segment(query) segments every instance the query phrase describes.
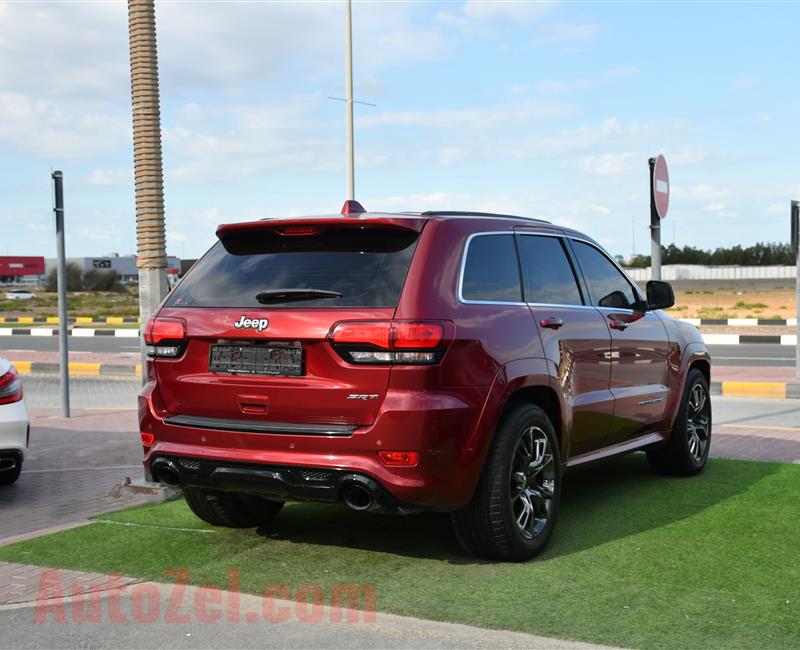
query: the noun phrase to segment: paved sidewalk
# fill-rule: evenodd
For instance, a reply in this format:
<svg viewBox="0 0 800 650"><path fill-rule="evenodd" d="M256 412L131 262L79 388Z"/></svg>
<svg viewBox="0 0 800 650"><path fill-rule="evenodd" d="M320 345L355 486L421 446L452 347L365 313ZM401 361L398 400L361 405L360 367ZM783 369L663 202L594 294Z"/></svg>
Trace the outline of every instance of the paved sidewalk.
<svg viewBox="0 0 800 650"><path fill-rule="evenodd" d="M3 646L19 648L69 647L182 648L309 648L525 648L587 650L601 646L523 634L365 611L336 610L326 607L211 589L162 584L81 572L43 569L26 565L0 563L0 585L7 582L13 585L4 598L0 593L0 622ZM73 587L79 594L72 598Z"/></svg>
<svg viewBox="0 0 800 650"><path fill-rule="evenodd" d="M712 365L712 382L733 381L772 382L781 382L785 383L800 384L800 379L795 377L795 369L792 367L744 367L734 366Z"/></svg>
<svg viewBox="0 0 800 650"><path fill-rule="evenodd" d="M156 497L125 495L119 499L110 495L112 488L126 477L137 478L142 476L141 462L142 452L137 430L137 413L133 409L100 411L76 411L69 420L46 412L31 412L31 443L22 474L16 483L0 490L0 539L58 526L85 521L91 516L145 502Z"/></svg>
<svg viewBox="0 0 800 650"><path fill-rule="evenodd" d="M98 352L70 351L68 355L69 362L110 364L117 365L129 365L134 366L141 362L141 357L138 353L124 354L113 352L104 353ZM60 360L60 352L54 351L14 350L13 345L11 350L0 350L0 356L15 362L20 361L35 363L53 363L58 364Z"/></svg>
<svg viewBox="0 0 800 650"><path fill-rule="evenodd" d="M714 457L748 460L759 460L800 464L800 433L797 429L779 428L757 431L722 425L714 427L712 435L712 443L710 455Z"/></svg>

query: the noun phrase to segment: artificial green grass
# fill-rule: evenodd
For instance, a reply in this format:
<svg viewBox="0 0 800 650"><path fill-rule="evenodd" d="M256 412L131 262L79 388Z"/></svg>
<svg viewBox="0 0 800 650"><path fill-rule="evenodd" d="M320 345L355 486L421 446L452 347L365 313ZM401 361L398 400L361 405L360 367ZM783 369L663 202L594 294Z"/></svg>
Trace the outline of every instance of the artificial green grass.
<svg viewBox="0 0 800 650"><path fill-rule="evenodd" d="M655 477L639 453L566 478L558 525L548 549L535 560L520 565L480 561L461 552L452 534L447 516L433 513L402 517L355 514L341 507L312 504L288 505L266 531L216 529L196 520L181 500L112 513L102 519L146 525L142 527L97 523L1 548L0 560L120 574L168 582L165 568L190 568L192 583L225 587L228 568L240 568L242 591L260 594L267 585L315 583L326 589L333 583L374 584L378 607L381 611L607 644L647 648L800 647L800 466L712 459L702 476L685 479Z"/></svg>

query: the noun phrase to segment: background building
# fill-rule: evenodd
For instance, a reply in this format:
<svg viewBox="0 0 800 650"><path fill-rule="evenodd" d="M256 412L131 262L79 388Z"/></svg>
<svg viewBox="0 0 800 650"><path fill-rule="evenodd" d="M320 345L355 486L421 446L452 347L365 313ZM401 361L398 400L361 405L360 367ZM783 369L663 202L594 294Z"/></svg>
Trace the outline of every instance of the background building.
<svg viewBox="0 0 800 650"><path fill-rule="evenodd" d="M35 286L41 284L44 278L45 272L45 260L43 257L27 256L0 256L0 285L14 285Z"/></svg>
<svg viewBox="0 0 800 650"><path fill-rule="evenodd" d="M122 256L115 254L105 256L91 257L77 257L67 258L67 263L75 263L83 272L91 270L106 271L113 270L117 272L119 282L123 284L133 284L138 283L138 270L136 266L136 256L132 255ZM172 284L180 273L181 263L177 257L167 256L167 275ZM46 273L57 264L55 258L47 258L46 263Z"/></svg>

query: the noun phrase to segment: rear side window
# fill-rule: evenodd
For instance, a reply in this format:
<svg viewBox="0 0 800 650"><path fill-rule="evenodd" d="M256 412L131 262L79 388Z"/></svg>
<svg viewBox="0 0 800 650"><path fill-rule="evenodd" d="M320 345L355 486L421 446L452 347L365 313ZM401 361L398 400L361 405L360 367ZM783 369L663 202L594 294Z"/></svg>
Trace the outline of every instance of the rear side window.
<svg viewBox="0 0 800 650"><path fill-rule="evenodd" d="M530 302L565 305L582 305L583 301L579 290L574 272L565 252L561 238L529 235L521 235L519 239L521 261L526 280L527 297Z"/></svg>
<svg viewBox="0 0 800 650"><path fill-rule="evenodd" d="M601 252L591 245L575 240L573 244L575 253L596 305L600 307L611 308L634 308L640 300L634 291L631 285L619 269Z"/></svg>
<svg viewBox="0 0 800 650"><path fill-rule="evenodd" d="M469 243L462 278L461 297L469 301L505 302L522 302L522 294L519 269L513 234L478 235L472 238Z"/></svg>
<svg viewBox="0 0 800 650"><path fill-rule="evenodd" d="M329 228L315 235L287 236L268 229L231 234L212 248L174 289L167 302L167 306L184 307L254 308L259 307L396 307L418 239L418 233L404 229L375 227L371 228ZM315 297L313 291L339 293L340 297ZM273 296L267 303L255 296L273 291ZM285 299L275 299L274 293L288 290ZM305 295L295 290L307 290Z"/></svg>

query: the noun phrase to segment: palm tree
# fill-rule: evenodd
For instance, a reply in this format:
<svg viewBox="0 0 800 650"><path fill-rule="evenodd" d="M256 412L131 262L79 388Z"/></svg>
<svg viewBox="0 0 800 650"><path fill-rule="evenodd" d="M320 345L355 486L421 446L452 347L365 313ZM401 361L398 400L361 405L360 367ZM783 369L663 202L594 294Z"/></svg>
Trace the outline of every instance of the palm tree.
<svg viewBox="0 0 800 650"><path fill-rule="evenodd" d="M132 99L137 247L137 265L139 272L139 291L140 317L142 326L151 316L167 292L163 184L163 176L157 50L154 0L128 0ZM144 362L142 367L143 381L146 373Z"/></svg>

